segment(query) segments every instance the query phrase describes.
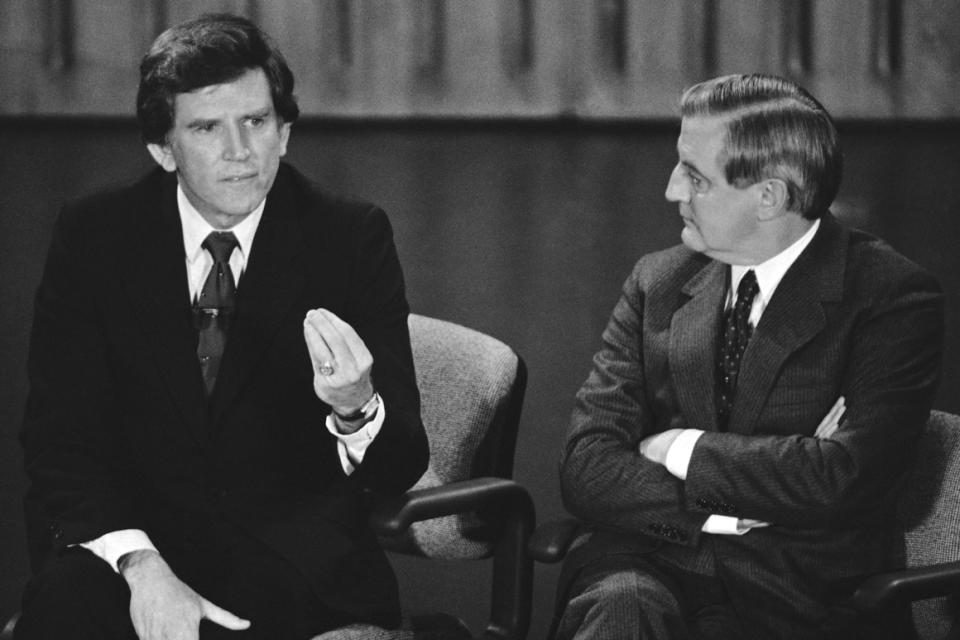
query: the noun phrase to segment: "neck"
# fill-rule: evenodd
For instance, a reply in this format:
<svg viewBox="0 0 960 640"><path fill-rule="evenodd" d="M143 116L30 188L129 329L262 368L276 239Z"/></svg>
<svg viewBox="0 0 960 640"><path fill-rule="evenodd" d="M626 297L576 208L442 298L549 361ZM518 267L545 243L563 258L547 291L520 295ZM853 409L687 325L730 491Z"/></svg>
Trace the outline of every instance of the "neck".
<svg viewBox="0 0 960 640"><path fill-rule="evenodd" d="M788 213L774 220L769 221L770 226L752 256L752 261L744 264L761 264L779 254L791 246L806 234L815 222L796 213Z"/></svg>

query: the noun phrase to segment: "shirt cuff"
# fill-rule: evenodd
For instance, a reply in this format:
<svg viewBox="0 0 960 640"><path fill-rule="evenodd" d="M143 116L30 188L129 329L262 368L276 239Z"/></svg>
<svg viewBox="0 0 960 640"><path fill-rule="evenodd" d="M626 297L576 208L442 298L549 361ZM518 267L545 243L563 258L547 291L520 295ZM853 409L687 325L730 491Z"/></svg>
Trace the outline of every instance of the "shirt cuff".
<svg viewBox="0 0 960 640"><path fill-rule="evenodd" d="M724 535L743 535L755 528L759 528L769 526L769 523L757 521L752 521L750 525L733 516L714 515L709 516L702 527L702 531L706 533Z"/></svg>
<svg viewBox="0 0 960 640"><path fill-rule="evenodd" d="M337 447L341 465L346 475L351 475L362 462L366 451L379 432L384 422L386 411L384 400L381 395L377 412L373 419L355 432L348 434L343 434L337 430L334 416L332 412L326 417L326 428L338 440Z"/></svg>
<svg viewBox="0 0 960 640"><path fill-rule="evenodd" d="M108 563L113 570L118 572L117 561L124 554L140 550L157 550L145 532L138 529L127 529L110 532L89 542L82 543L78 545L87 549Z"/></svg>
<svg viewBox="0 0 960 640"><path fill-rule="evenodd" d="M689 465L695 444L704 431L696 429L684 429L675 439L669 448L666 455L665 462L665 466L671 474L682 480L686 480Z"/></svg>

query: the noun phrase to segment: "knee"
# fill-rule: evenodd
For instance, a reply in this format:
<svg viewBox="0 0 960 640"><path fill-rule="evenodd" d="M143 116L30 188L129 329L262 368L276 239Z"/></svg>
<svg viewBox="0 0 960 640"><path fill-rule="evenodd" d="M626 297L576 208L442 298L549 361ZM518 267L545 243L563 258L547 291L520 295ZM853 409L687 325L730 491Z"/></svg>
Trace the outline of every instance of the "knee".
<svg viewBox="0 0 960 640"><path fill-rule="evenodd" d="M29 582L23 596L22 613L15 630L15 639L20 640L55 637L97 637L93 633L102 635L103 627L129 626L129 591L124 580L102 560L84 549L70 548L51 559ZM89 628L89 636L84 630ZM67 633L61 636L53 634ZM93 626L100 630L95 632Z"/></svg>
<svg viewBox="0 0 960 640"><path fill-rule="evenodd" d="M662 634L667 630L674 630L682 625L679 604L674 595L657 579L639 571L623 570L609 572L595 577L585 584L575 586L558 625L557 638L602 638L606 639L674 637Z"/></svg>
<svg viewBox="0 0 960 640"><path fill-rule="evenodd" d="M612 615L622 619L638 620L653 607L659 610L679 610L679 604L671 592L660 582L651 576L635 571L618 571L609 573L592 584L577 597L586 600L599 615Z"/></svg>

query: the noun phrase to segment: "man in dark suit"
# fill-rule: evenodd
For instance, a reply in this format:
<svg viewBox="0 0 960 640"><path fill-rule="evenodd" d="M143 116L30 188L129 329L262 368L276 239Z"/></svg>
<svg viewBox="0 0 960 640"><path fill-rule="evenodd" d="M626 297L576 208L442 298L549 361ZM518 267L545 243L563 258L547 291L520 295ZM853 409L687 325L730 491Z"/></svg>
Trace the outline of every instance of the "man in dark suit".
<svg viewBox="0 0 960 640"><path fill-rule="evenodd" d="M842 593L857 577L884 569L893 494L933 401L939 377L943 327L942 295L934 278L875 238L843 226L827 211L840 185L841 157L834 125L823 107L798 85L771 76L728 76L697 84L682 96L678 157L665 193L683 218L682 245L643 257L625 283L589 375L579 393L561 463L562 494L569 511L592 524L592 533L566 560L559 638L856 638L853 614L842 606Z"/></svg>
<svg viewBox="0 0 960 640"><path fill-rule="evenodd" d="M298 110L293 95L293 77L280 53L253 24L239 17L212 14L173 28L159 36L142 63L137 110L147 148L160 167L134 185L68 204L59 218L37 297L29 367L31 388L22 436L30 485L25 507L35 575L26 589L17 638L304 638L355 620L395 626L400 617L395 577L364 516L370 494L395 494L409 488L425 470L428 455L410 349L403 279L387 217L373 205L332 198L281 161Z"/></svg>

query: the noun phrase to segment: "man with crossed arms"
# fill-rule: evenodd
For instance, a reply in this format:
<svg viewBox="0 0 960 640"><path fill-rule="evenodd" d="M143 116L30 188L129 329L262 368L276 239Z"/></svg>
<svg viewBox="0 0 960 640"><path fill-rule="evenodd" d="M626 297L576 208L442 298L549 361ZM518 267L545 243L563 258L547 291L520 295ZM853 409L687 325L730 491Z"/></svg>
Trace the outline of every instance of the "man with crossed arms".
<svg viewBox="0 0 960 640"><path fill-rule="evenodd" d="M713 79L689 88L682 97L678 161L669 179L665 197L679 206L682 245L642 257L626 282L577 401L561 461L561 484L566 507L591 525L591 535L567 557L560 586L558 638L809 638L900 637L901 628L858 629L852 612L840 605L843 591L860 576L885 569L893 494L936 395L943 338L943 301L936 279L877 239L842 225L827 210L839 188L842 162L834 125L824 108L797 84L772 76L738 75Z"/></svg>

